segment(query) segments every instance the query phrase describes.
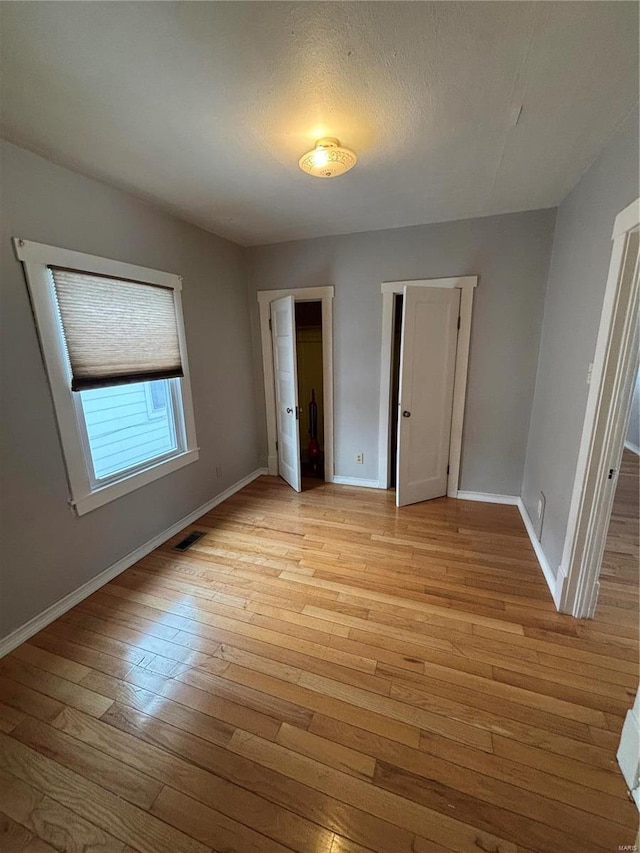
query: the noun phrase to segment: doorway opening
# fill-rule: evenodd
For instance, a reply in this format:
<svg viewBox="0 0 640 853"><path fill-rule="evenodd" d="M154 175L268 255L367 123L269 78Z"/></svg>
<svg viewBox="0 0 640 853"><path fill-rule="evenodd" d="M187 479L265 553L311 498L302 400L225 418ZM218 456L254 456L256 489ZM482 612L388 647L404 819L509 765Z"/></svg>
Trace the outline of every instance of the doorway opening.
<svg viewBox="0 0 640 853"><path fill-rule="evenodd" d="M296 349L299 411L300 457L304 489L304 478L324 479L324 425L323 356L322 303L319 301L295 302Z"/></svg>
<svg viewBox="0 0 640 853"><path fill-rule="evenodd" d="M557 596L560 601L559 609L579 618L593 617L600 590L600 578L613 508L615 513L616 486L620 484L620 471L638 369L640 334L639 325L640 267L640 199L619 213L615 220L612 237L613 245L591 377L562 560L557 580Z"/></svg>
<svg viewBox="0 0 640 853"><path fill-rule="evenodd" d="M616 607L615 618L619 620L628 617L632 620L637 619L639 598L638 571L640 558L640 371L637 371L622 453L616 474L617 478L599 577L600 591L598 600L604 605Z"/></svg>
<svg viewBox="0 0 640 853"><path fill-rule="evenodd" d="M306 480L307 486L334 481L333 356L333 286L258 291L257 298L259 309L267 437L268 473L275 476L280 475L298 492L302 487L303 463L309 463L308 470L319 475ZM317 435L319 462L315 464L310 449L310 413L311 391L315 391L317 411ZM297 377L299 360L305 377L301 388ZM316 359L321 353L321 365Z"/></svg>

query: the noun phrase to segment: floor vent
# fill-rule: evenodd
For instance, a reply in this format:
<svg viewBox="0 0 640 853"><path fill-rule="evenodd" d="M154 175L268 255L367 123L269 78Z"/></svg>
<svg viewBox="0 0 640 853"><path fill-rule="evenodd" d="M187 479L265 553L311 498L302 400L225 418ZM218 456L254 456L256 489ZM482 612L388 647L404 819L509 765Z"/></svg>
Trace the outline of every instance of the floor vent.
<svg viewBox="0 0 640 853"><path fill-rule="evenodd" d="M188 535L174 546L174 550L185 551L190 548L193 544L205 535L205 531L194 531Z"/></svg>

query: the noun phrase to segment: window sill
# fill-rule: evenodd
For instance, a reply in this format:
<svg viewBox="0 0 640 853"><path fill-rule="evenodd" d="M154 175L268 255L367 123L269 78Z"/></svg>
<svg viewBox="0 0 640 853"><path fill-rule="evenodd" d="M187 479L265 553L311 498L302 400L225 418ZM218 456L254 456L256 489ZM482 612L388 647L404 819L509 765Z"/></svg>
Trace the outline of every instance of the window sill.
<svg viewBox="0 0 640 853"><path fill-rule="evenodd" d="M161 462L133 475L127 476L118 481L97 489L89 494L71 501L71 505L79 517L93 510L192 463L199 459L199 449L192 449Z"/></svg>

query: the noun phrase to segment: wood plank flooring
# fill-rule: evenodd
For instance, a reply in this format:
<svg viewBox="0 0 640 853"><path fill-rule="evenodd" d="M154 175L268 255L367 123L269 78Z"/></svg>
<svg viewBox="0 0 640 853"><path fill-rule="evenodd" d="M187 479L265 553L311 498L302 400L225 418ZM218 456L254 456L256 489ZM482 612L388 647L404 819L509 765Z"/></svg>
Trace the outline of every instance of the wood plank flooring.
<svg viewBox="0 0 640 853"><path fill-rule="evenodd" d="M639 562L640 544L640 458L629 449L625 449L623 453L600 576L601 591L599 598L599 605L616 607L621 604L637 613L640 576Z"/></svg>
<svg viewBox="0 0 640 853"><path fill-rule="evenodd" d="M0 848L4 851L102 851L164 853L307 851L311 853L468 853L600 853L636 842L637 817L615 760L622 722L638 684L637 522L629 521L628 498L613 524L597 619L584 623L556 613L516 508L444 499L396 510L391 493L314 483L299 496L275 478L262 477L191 526L207 533L187 552L174 551L175 537L0 661Z"/></svg>

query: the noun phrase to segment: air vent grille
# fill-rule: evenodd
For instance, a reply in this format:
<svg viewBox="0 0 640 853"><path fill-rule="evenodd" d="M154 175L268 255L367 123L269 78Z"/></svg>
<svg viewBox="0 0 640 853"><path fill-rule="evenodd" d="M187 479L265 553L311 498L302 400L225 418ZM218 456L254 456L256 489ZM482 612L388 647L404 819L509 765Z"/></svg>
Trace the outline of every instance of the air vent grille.
<svg viewBox="0 0 640 853"><path fill-rule="evenodd" d="M205 535L205 531L193 531L180 541L174 546L174 550L185 551L189 549L193 544Z"/></svg>

